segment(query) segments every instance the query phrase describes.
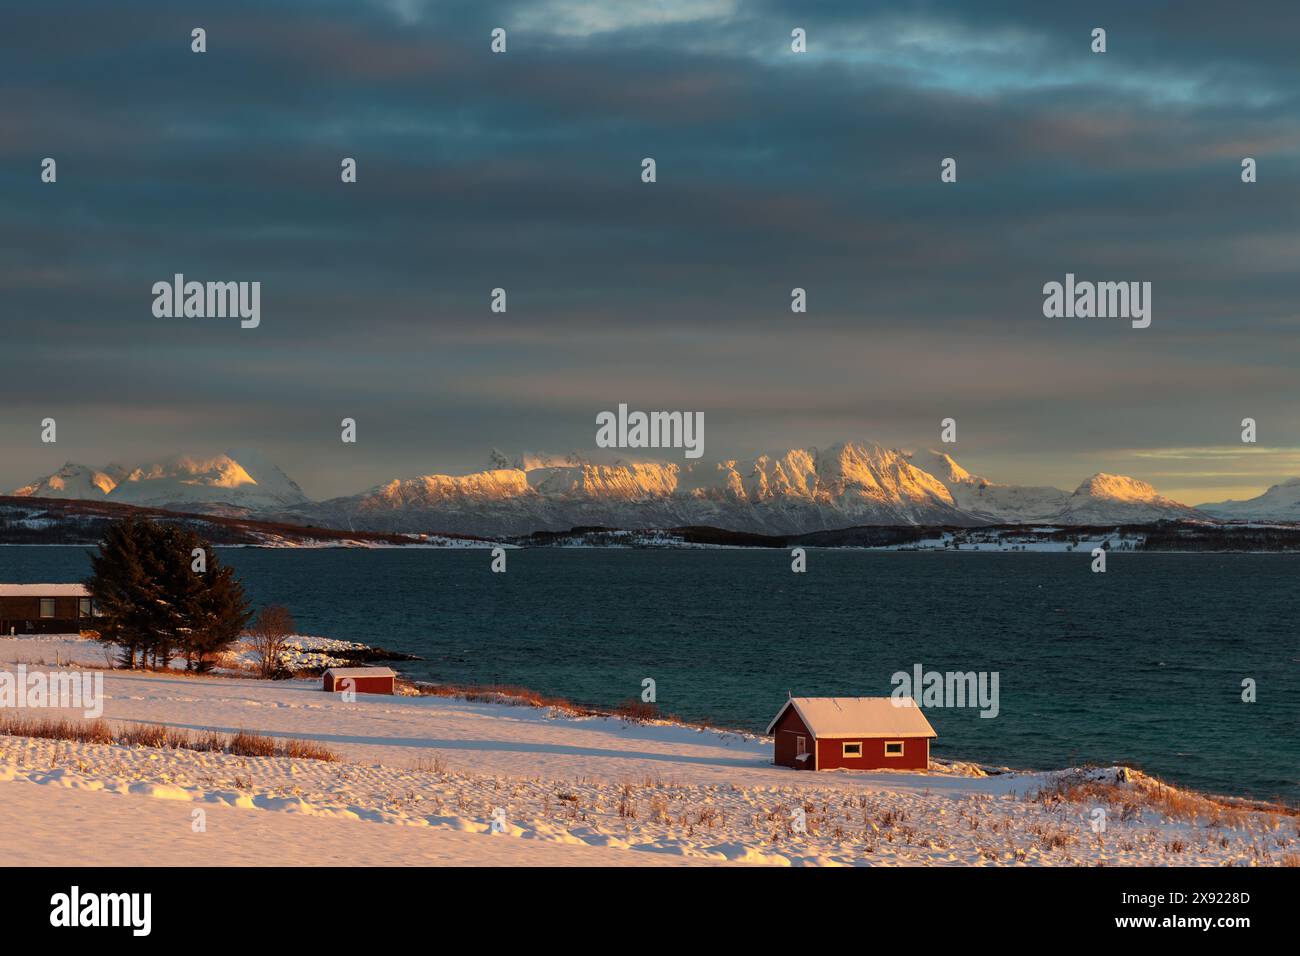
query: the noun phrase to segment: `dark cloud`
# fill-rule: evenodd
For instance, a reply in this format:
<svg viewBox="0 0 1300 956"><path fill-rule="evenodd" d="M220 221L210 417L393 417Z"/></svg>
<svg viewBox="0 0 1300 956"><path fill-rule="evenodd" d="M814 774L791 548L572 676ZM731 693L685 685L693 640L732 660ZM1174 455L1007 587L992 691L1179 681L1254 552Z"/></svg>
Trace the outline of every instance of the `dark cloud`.
<svg viewBox="0 0 1300 956"><path fill-rule="evenodd" d="M399 474L478 467L490 446L591 450L594 413L622 401L706 412L711 455L854 437L925 442L946 414L963 422L963 450L985 462L1038 460L1036 471L994 477L1073 483L1081 465L1127 449L1224 444L1243 414L1258 418L1276 447L1300 446L1293 393L1300 126L1296 4L1154 4L932 3L528 3L53 3L5 10L0 28L0 286L5 302L0 371L0 486L76 461L260 443L315 495L343 493ZM151 285L179 271L192 278L262 280L263 326L252 332L219 320L157 320L150 314ZM1042 318L1040 286L1065 274L1154 283L1153 327ZM364 422L362 454L342 452L334 427L344 414ZM35 445L36 419L60 416L58 452ZM511 30L507 56L488 53L489 29ZM41 157L59 159L57 186L36 181ZM358 158L359 184L337 182L341 157ZM810 53L788 54L791 27L807 28ZM808 289L809 315L787 311L792 286ZM1260 183L1238 182L1243 155L1259 159ZM509 314L488 313L489 290L508 289ZM939 160L958 158L959 183L939 184ZM190 28L208 29L209 54L189 53ZM1108 29L1108 54L1087 51L1092 27ZM658 160L659 183L639 183L641 157Z"/></svg>

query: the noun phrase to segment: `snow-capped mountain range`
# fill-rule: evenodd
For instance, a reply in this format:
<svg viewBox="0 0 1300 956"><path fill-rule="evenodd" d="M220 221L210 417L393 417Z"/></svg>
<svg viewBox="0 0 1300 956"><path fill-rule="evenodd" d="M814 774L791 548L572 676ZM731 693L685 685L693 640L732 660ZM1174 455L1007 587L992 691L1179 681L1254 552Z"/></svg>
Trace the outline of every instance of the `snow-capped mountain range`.
<svg viewBox="0 0 1300 956"><path fill-rule="evenodd" d="M99 469L68 462L59 471L10 492L13 496L96 500L180 510L245 513L285 508L310 503L299 487L271 462L251 450L233 450L210 458L180 456L130 469L115 464Z"/></svg>
<svg viewBox="0 0 1300 956"><path fill-rule="evenodd" d="M495 535L567 530L579 526L662 528L702 525L753 533L794 534L862 525L1131 524L1166 519L1203 520L1300 521L1300 478L1274 486L1258 498L1193 508L1163 496L1150 484L1133 478L1097 473L1069 493L1053 487L999 484L966 471L948 454L935 451L906 452L874 444L849 442L822 449L794 449L745 461L592 463L577 456L522 455L513 461L494 449L487 470L459 476L435 474L390 481L356 495L312 502L284 472L258 453L237 449L209 458L182 456L129 469L115 464L98 469L69 462L57 472L13 491L13 495L98 500L190 511L244 515L354 530Z"/></svg>
<svg viewBox="0 0 1300 956"><path fill-rule="evenodd" d="M1243 501L1230 500L1206 507L1214 516L1224 519L1238 521L1291 521L1300 522L1300 476L1272 486L1260 496Z"/></svg>

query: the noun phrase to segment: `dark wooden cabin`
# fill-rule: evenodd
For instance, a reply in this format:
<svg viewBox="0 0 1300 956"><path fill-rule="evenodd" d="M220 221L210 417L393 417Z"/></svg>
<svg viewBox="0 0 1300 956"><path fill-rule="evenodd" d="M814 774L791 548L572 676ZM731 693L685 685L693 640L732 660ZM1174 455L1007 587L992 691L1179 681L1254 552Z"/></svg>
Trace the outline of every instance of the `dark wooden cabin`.
<svg viewBox="0 0 1300 956"><path fill-rule="evenodd" d="M53 583L49 584L0 584L0 635L65 633L74 634L90 626L93 615L93 605L89 591L82 584Z"/></svg>

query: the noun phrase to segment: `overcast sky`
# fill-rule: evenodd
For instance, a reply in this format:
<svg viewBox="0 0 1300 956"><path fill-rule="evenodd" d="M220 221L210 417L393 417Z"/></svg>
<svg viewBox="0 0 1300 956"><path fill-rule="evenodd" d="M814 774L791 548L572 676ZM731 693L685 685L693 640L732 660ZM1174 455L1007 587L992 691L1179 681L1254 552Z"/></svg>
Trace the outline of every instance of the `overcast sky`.
<svg viewBox="0 0 1300 956"><path fill-rule="evenodd" d="M958 420L957 460L996 481L1074 486L1095 470L1132 474L1189 503L1250 495L1300 471L1297 293L1300 288L1300 4L1285 2L740 2L327 2L87 3L5 4L0 24L0 490L24 483L70 460L96 465L249 445L264 451L316 498L354 492L389 478L483 468L491 448L602 455L595 446L595 414L618 406L704 412L707 459L865 439L906 447L938 444L940 419ZM243 330L236 319L155 318L151 287L172 277L262 282L261 327ZM1152 282L1152 323L1043 317L1042 285L1065 277ZM1258 420L1258 445L1241 445L1241 419ZM358 420L358 444L338 440L342 417ZM790 313L790 289L807 289L808 314ZM358 159L358 183L340 183L342 157ZM45 156L58 160L56 185L38 181ZM940 183L942 158L957 159L958 183ZM488 310L493 287L507 289L508 313ZM57 445L39 442L44 417L58 421ZM489 32L508 30L508 53L492 54ZM207 29L207 54L189 51L194 26ZM1106 27L1108 52L1092 54L1090 31ZM792 28L807 30L807 54L790 52ZM1240 182L1245 156L1258 160L1258 183ZM656 159L658 182L641 183L641 159Z"/></svg>

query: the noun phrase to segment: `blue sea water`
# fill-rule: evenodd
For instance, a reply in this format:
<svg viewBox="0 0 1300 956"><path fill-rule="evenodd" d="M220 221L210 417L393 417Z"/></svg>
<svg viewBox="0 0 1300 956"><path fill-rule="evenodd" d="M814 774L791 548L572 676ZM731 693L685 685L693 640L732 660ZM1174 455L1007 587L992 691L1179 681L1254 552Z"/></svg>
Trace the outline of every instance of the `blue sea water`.
<svg viewBox="0 0 1300 956"><path fill-rule="evenodd" d="M788 552L773 550L525 550L509 552L507 574L491 574L486 551L222 549L219 557L236 568L253 602L286 604L305 633L362 641L424 658L398 667L407 677L463 683L509 683L599 706L639 698L643 678L654 678L661 709L684 718L761 731L790 691L797 695L888 695L896 671L997 671L1000 694L998 717L980 718L977 709L933 709L926 714L938 732L934 755L1031 769L1125 760L1174 782L1207 791L1300 801L1300 555L1111 554L1106 574L1092 574L1088 555L1017 553L954 554L810 550L807 574L792 574ZM87 548L0 546L0 581L78 581L88 573ZM1242 702L1242 682L1256 681L1258 702Z"/></svg>

